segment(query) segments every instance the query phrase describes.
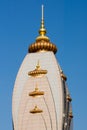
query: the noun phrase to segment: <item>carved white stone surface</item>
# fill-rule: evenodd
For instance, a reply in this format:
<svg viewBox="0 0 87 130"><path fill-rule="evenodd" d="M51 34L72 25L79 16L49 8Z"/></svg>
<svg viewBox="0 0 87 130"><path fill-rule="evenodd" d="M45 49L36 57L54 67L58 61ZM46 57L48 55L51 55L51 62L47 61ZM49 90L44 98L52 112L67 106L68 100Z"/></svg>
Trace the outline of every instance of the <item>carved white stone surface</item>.
<svg viewBox="0 0 87 130"><path fill-rule="evenodd" d="M36 130L36 128L41 130L45 130L46 128L50 130L62 130L63 118L63 109L64 104L63 97L63 87L60 74L58 63L53 52L40 52L38 53L28 53L24 59L22 64L17 75L14 87L12 105L12 110L14 126L14 130ZM32 78L28 76L28 72L35 69L35 67L37 64L38 60L39 60L41 68L47 70L48 72L45 77L44 77L40 79L36 79L37 81L33 80ZM38 87L45 92L44 98L43 97L42 97L38 99L34 99L34 101L33 103L32 97L29 97L28 95L29 91L35 90L34 89L36 81L37 82L39 82L36 84L39 84ZM37 103L39 107L44 111L42 114L36 115L35 116L29 113L29 110L34 108L34 104L35 102L35 106ZM49 113L50 112L51 119L52 127L50 124L50 120ZM46 122L47 126L45 126L44 120L45 119ZM34 126L30 123L35 123ZM46 102L46 104L44 100L44 99L45 97ZM37 125L39 122L39 126ZM47 106L46 105L47 102ZM48 108L46 107L48 106ZM42 127L41 125L42 123ZM56 125L57 123L57 127ZM48 111L49 109L49 112ZM29 125L30 124L32 125Z"/></svg>

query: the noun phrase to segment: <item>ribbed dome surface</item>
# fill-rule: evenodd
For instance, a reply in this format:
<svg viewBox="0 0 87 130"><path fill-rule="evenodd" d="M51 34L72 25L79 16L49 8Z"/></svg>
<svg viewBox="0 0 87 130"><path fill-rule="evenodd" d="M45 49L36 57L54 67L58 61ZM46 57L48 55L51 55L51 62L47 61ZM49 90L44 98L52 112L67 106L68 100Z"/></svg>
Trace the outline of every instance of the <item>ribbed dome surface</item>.
<svg viewBox="0 0 87 130"><path fill-rule="evenodd" d="M37 52L42 51L53 51L55 54L57 51L57 49L55 45L48 40L44 40L42 39L35 42L36 43L31 44L28 50L29 53Z"/></svg>

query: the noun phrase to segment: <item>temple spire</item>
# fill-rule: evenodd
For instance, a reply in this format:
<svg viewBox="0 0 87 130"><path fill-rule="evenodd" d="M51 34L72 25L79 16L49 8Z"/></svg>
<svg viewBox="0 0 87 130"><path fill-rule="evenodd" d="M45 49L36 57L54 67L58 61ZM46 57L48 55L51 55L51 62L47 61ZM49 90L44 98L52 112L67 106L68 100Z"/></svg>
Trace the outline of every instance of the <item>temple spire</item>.
<svg viewBox="0 0 87 130"><path fill-rule="evenodd" d="M39 31L39 35L36 39L36 42L38 40L42 40L43 39L49 41L49 39L46 35L46 31L44 23L44 6L43 4L41 8L42 12L41 21L41 25Z"/></svg>
<svg viewBox="0 0 87 130"><path fill-rule="evenodd" d="M42 5L42 20L44 20L44 5Z"/></svg>
<svg viewBox="0 0 87 130"><path fill-rule="evenodd" d="M42 15L41 22L41 26L39 32L40 35L44 36L46 34L46 30L44 24L44 5L42 5Z"/></svg>
<svg viewBox="0 0 87 130"><path fill-rule="evenodd" d="M29 53L34 52L48 51L53 51L55 54L57 51L57 50L56 46L52 43L51 44L50 40L48 36L46 36L46 32L47 32L45 28L44 21L44 7L42 4L41 11L41 23L39 31L39 36L36 37L36 39L35 43L31 44L28 50Z"/></svg>

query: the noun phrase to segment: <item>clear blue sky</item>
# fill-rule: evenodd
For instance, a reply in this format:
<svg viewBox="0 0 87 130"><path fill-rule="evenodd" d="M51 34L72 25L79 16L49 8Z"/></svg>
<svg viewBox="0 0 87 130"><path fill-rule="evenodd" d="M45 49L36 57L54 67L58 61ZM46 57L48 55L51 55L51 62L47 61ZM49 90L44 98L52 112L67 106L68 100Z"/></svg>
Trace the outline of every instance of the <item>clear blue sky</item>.
<svg viewBox="0 0 87 130"><path fill-rule="evenodd" d="M12 93L15 80L18 70L24 58L27 53L28 47L32 42L34 42L38 34L38 30L40 26L41 14L41 5L44 4L45 8L45 24L46 28L48 31L48 36L50 37L51 41L57 45L58 49L56 56L63 70L67 76L68 78L68 84L69 88L73 101L74 126L74 130L86 130L87 128L87 82L86 84L87 78L87 0L0 0L0 130L12 130L12 113L11 115L12 109Z"/></svg>

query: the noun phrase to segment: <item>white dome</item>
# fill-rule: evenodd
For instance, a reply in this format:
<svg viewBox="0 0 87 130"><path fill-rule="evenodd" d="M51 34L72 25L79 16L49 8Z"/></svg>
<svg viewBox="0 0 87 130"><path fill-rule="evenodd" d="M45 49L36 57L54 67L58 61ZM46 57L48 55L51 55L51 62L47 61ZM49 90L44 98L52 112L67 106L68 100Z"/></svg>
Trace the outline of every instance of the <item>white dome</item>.
<svg viewBox="0 0 87 130"><path fill-rule="evenodd" d="M49 130L62 130L63 125L63 121L64 103L64 98L62 78L61 79L60 69L53 52L40 52L38 53L31 53L27 54L20 68L15 82L13 96L13 101L12 108L14 127L15 130L30 130L28 129L37 130L35 129L45 130L45 127L49 128ZM41 68L47 70L48 72L44 77L40 78L33 78L28 76L28 72L35 69L36 63L37 65L38 60L39 60ZM34 98L34 101L29 95L28 96L29 92L33 91L36 83L38 84L39 89L44 91L45 94L39 98ZM40 113L35 115L31 114L29 111L34 108L34 105L38 105L43 111L40 116ZM40 119L42 118L41 115L43 116L43 121ZM42 123L43 127L41 129L41 125ZM34 123L34 126L30 123ZM45 122L45 123L43 122L44 120ZM26 103L27 101L27 105ZM36 124L35 122L36 120Z"/></svg>

